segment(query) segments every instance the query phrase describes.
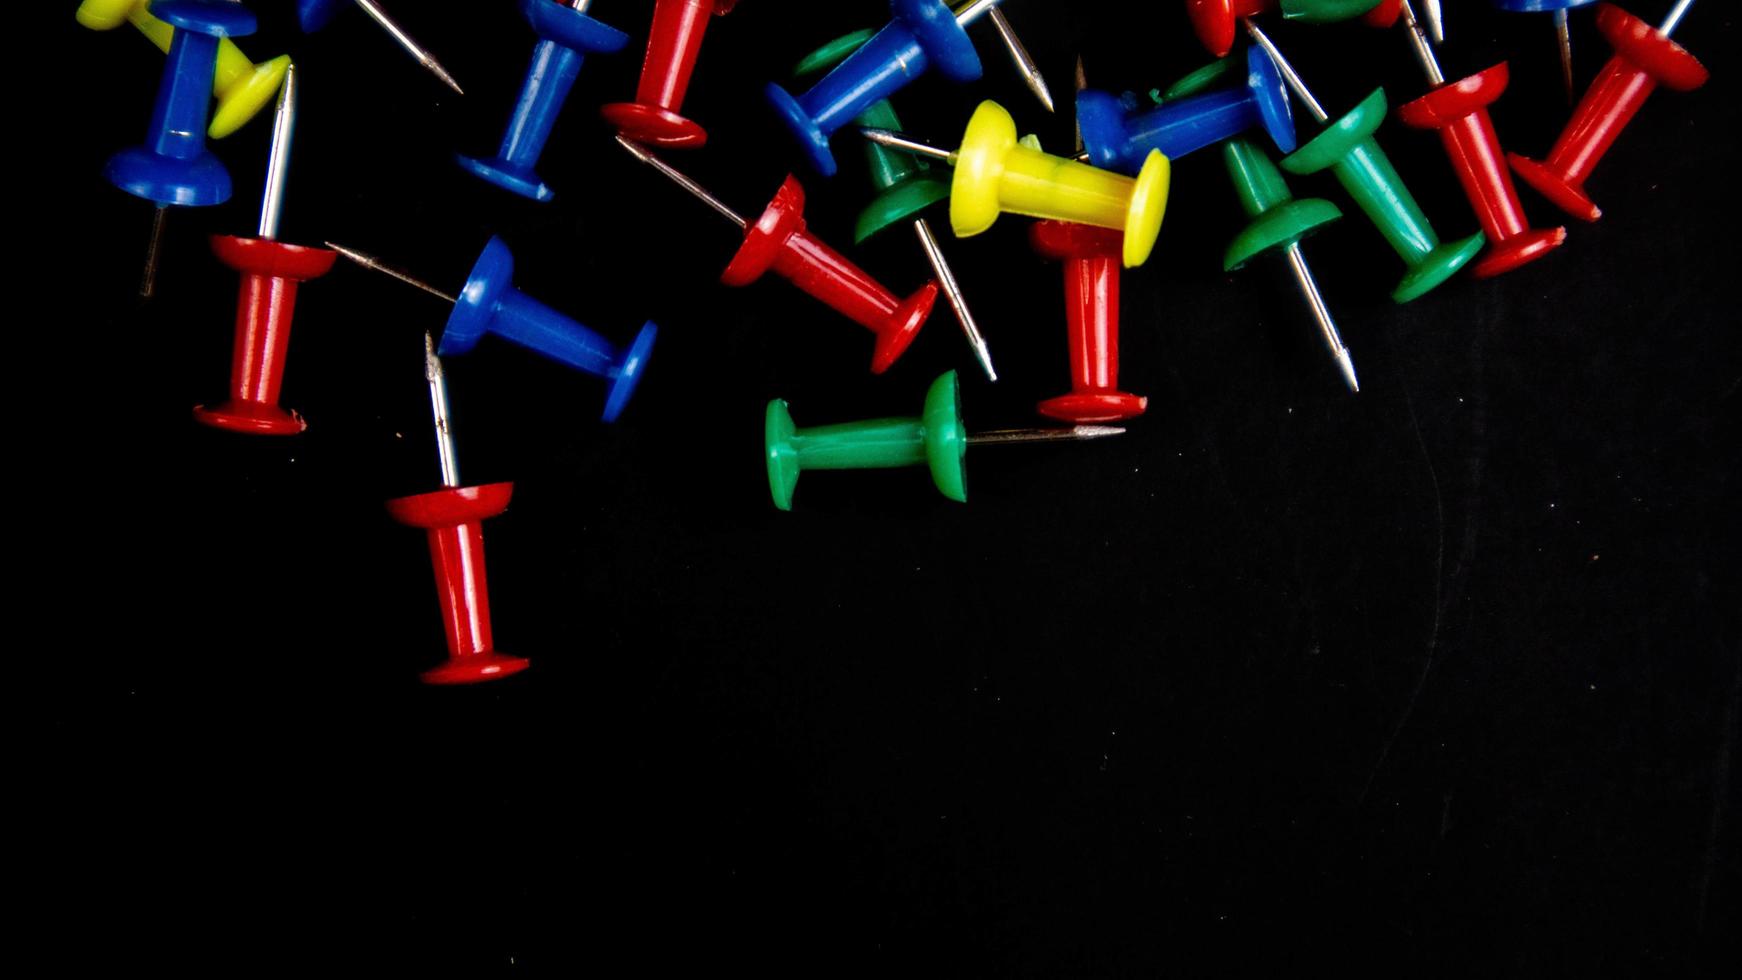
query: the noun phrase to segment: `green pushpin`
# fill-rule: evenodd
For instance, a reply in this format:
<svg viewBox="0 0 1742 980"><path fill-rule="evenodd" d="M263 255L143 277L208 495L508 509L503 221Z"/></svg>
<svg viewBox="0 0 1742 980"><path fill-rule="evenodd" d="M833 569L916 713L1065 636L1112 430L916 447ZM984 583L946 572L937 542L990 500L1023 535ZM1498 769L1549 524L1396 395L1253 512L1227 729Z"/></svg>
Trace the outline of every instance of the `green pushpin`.
<svg viewBox="0 0 1742 980"><path fill-rule="evenodd" d="M1386 117L1387 103L1383 89L1376 89L1351 111L1279 163L1289 173L1305 175L1329 169L1409 268L1390 296L1401 304L1425 294L1451 277L1482 249L1487 239L1480 231L1462 240L1442 244L1429 221L1372 135ZM1329 118L1274 43L1248 19L1245 27L1254 40L1270 54L1293 93L1318 121L1324 124Z"/></svg>
<svg viewBox="0 0 1742 980"><path fill-rule="evenodd" d="M1351 392L1359 392L1355 368L1300 250L1300 239L1342 216L1335 205L1323 199L1294 199L1278 169L1255 143L1242 137L1224 142L1224 159L1244 212L1253 219L1233 240L1225 252L1224 267L1229 272L1273 251L1282 251L1325 341Z"/></svg>
<svg viewBox="0 0 1742 980"><path fill-rule="evenodd" d="M1104 426L994 431L969 435L963 426L957 374L952 370L938 377L929 387L920 416L869 419L856 422L803 428L795 427L786 400L776 398L768 403L765 422L765 451L770 490L776 508L790 511L792 496L801 472L808 469L857 469L892 468L927 465L938 490L952 500L966 502L965 454L969 446L1085 440L1121 434L1124 428Z"/></svg>
<svg viewBox="0 0 1742 980"><path fill-rule="evenodd" d="M861 212L855 227L855 243L861 243L887 227L906 221L911 223L946 298L988 380L998 380L988 345L967 305L958 282L922 212L935 203L949 199L952 180L935 172L925 160L866 141L866 162L878 196ZM802 59L792 72L794 79L824 72L849 56L877 32L865 29L831 41ZM900 132L900 120L887 99L875 102L856 118L857 125Z"/></svg>

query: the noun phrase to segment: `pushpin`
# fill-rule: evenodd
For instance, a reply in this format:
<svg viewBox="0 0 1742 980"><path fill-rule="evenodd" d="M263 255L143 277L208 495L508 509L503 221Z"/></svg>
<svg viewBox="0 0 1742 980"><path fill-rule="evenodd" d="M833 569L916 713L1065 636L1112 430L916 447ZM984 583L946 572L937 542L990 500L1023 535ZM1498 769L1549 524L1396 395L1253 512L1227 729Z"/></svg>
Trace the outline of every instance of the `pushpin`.
<svg viewBox="0 0 1742 980"><path fill-rule="evenodd" d="M690 148L704 146L708 137L703 127L679 114L710 18L729 13L738 0L656 0L646 53L634 102L606 104L600 114L628 139L648 145L669 148Z"/></svg>
<svg viewBox="0 0 1742 980"><path fill-rule="evenodd" d="M1282 0L1214 0L1185 0L1187 14L1193 25L1194 31L1203 46L1218 58L1225 57L1231 50L1235 36L1236 20L1270 12L1280 6L1285 18L1312 23L1326 23L1342 21L1369 14L1378 6L1383 7L1396 0Z"/></svg>
<svg viewBox="0 0 1742 980"><path fill-rule="evenodd" d="M455 305L443 331L438 352L444 356L468 354L488 332L546 357L609 381L602 421L614 422L630 399L646 367L657 332L656 324L648 320L627 349L620 349L588 327L551 308L512 286L513 256L506 244L493 235L474 265L457 299L364 253L330 242L324 244L357 264L413 285Z"/></svg>
<svg viewBox="0 0 1742 980"><path fill-rule="evenodd" d="M887 227L905 221L910 222L943 293L988 380L998 380L988 346L926 217L921 212L950 195L950 182L936 175L925 160L893 151L866 140L865 151L872 182L879 194L860 214L855 229L855 243L860 243ZM804 58L792 74L797 79L826 69L849 55L873 35L871 31L860 31L835 40ZM889 100L881 100L868 107L856 120L859 125L900 130L899 118Z"/></svg>
<svg viewBox="0 0 1742 980"><path fill-rule="evenodd" d="M425 336L425 372L430 391L443 485L443 490L387 500L388 514L398 523L426 530L449 655L445 664L421 673L422 682L434 685L470 684L512 676L530 666L529 660L496 652L493 643L481 521L506 511L514 485L508 482L471 486L460 486L442 366L427 332Z"/></svg>
<svg viewBox="0 0 1742 980"><path fill-rule="evenodd" d="M864 127L865 138L882 145L953 164L950 209L952 226L957 237L969 237L988 230L1002 212L1081 223L1124 231L1122 257L1125 267L1141 266L1152 251L1165 213L1171 173L1169 159L1157 151L1150 151L1135 179L1018 144L1013 117L995 101L983 101L970 119L958 150L952 153L901 133Z"/></svg>
<svg viewBox="0 0 1742 980"><path fill-rule="evenodd" d="M1224 160L1243 210L1252 220L1231 242L1224 255L1224 271L1232 271L1263 255L1280 250L1286 257L1291 271L1319 329L1324 342L1351 393L1360 391L1351 355L1341 341L1339 333L1301 251L1299 240L1342 216L1338 208L1326 199L1294 199L1279 170L1254 142L1239 137L1223 145Z"/></svg>
<svg viewBox="0 0 1742 980"><path fill-rule="evenodd" d="M548 201L555 195L534 170L583 63L586 53L614 53L628 44L629 36L584 14L590 0L575 0L570 8L549 0L522 0L522 12L538 38L523 86L496 157L485 159L456 155L460 167L497 186L540 202Z"/></svg>
<svg viewBox="0 0 1742 980"><path fill-rule="evenodd" d="M1373 135L1386 116L1387 104L1383 88L1375 90L1347 114L1279 163L1283 170L1296 174L1310 174L1329 169L1407 266L1406 274L1390 294L1400 304L1424 295L1456 273L1480 251L1486 241L1481 232L1444 245ZM1328 122L1327 114L1291 66L1267 36L1249 20L1244 23L1255 42L1267 50L1297 98L1320 124Z"/></svg>
<svg viewBox="0 0 1742 980"><path fill-rule="evenodd" d="M797 179L789 174L761 215L753 223L643 147L619 136L617 142L642 162L646 163L746 232L743 243L720 277L725 286L747 286L771 270L800 289L873 332L876 337L871 366L872 373L882 374L905 352L929 317L939 290L937 283L928 283L903 301L839 253L808 232L804 217L805 193Z"/></svg>
<svg viewBox="0 0 1742 980"><path fill-rule="evenodd" d="M389 17L376 0L349 0L354 3L373 19L409 54L457 94L464 95L463 91L457 82L428 51L423 48ZM347 0L298 0L298 14L301 27L305 33L314 33L325 27Z"/></svg>
<svg viewBox="0 0 1742 980"><path fill-rule="evenodd" d="M795 426L785 399L770 400L765 417L765 452L770 490L776 508L791 511L792 495L801 472L808 469L878 469L927 465L938 490L949 499L966 502L965 454L970 446L1020 444L1094 439L1121 434L1124 428L1101 426L1078 426L1071 428L1003 430L968 435L962 421L957 374L952 370L940 376L929 386L920 416L870 419L854 422L803 428Z"/></svg>
<svg viewBox="0 0 1742 980"><path fill-rule="evenodd" d="M1490 0L1494 6L1507 12L1532 13L1552 11L1559 52L1564 88L1569 105L1575 96L1574 87L1571 42L1568 14L1569 9L1589 5L1597 0Z"/></svg>
<svg viewBox="0 0 1742 980"><path fill-rule="evenodd" d="M1602 214L1584 191L1585 180L1659 83L1679 92L1701 87L1709 76L1704 66L1683 48L1668 39L1693 0L1680 0L1656 29L1621 9L1604 2L1596 11L1597 26L1616 51L1591 85L1545 160L1538 162L1512 153L1507 157L1519 177L1567 213L1590 222Z"/></svg>
<svg viewBox="0 0 1742 980"><path fill-rule="evenodd" d="M891 0L892 21L796 100L777 83L767 85L767 97L820 174L831 177L838 169L828 143L832 134L864 112L867 107L894 94L933 65L948 79L962 85L976 80L982 75L981 59L964 29L1002 0L975 0L953 13L942 0Z"/></svg>
<svg viewBox="0 0 1742 980"><path fill-rule="evenodd" d="M287 435L303 432L307 425L299 414L280 407L278 402L299 283L328 273L338 255L330 250L277 242L297 105L296 71L293 65L287 72L280 92L257 237L212 236L212 248L220 260L242 274L237 307L229 400L217 407L196 406L193 416L205 425L250 434Z"/></svg>
<svg viewBox="0 0 1742 980"><path fill-rule="evenodd" d="M1122 173L1136 173L1149 153L1158 151L1172 162L1193 151L1261 126L1282 153L1294 150L1295 134L1286 91L1276 65L1262 48L1247 48L1246 71L1241 86L1204 92L1210 83L1228 73L1228 62L1216 62L1173 88L1163 104L1139 113L1128 114L1117 96L1104 91L1086 90L1077 94L1077 118L1091 164Z"/></svg>
<svg viewBox="0 0 1742 980"><path fill-rule="evenodd" d="M1072 392L1041 401L1036 408L1041 415L1079 423L1111 421L1139 416L1146 410L1147 398L1118 390L1118 349L1121 235L1116 231L1067 222L1043 221L1030 226L1030 245L1043 256L1063 261L1069 359L1072 382Z"/></svg>
<svg viewBox="0 0 1742 980"><path fill-rule="evenodd" d="M289 55L282 55L258 65L253 64L228 37L219 39L212 89L217 102L206 132L211 139L221 139L236 131L272 101L291 62ZM165 53L170 49L174 28L147 11L150 0L84 0L75 13L76 20L83 26L96 30L110 30L130 22L152 43Z"/></svg>
<svg viewBox="0 0 1742 980"><path fill-rule="evenodd" d="M1438 130L1447 154L1490 244L1485 254L1471 269L1479 279L1495 276L1527 264L1563 244L1567 229L1534 230L1529 227L1486 107L1501 96L1510 79L1505 61L1452 84L1447 84L1408 0L1403 0L1402 15L1412 46L1434 90L1398 109L1399 118L1410 127Z"/></svg>
<svg viewBox="0 0 1742 980"><path fill-rule="evenodd" d="M106 164L105 175L116 187L157 204L139 294L148 299L153 293L165 221L169 206L210 206L225 202L232 193L231 179L222 162L205 147L205 135L219 39L247 35L256 29L256 17L240 4L218 0L156 0L153 13L176 30L169 48L145 144L114 153Z"/></svg>

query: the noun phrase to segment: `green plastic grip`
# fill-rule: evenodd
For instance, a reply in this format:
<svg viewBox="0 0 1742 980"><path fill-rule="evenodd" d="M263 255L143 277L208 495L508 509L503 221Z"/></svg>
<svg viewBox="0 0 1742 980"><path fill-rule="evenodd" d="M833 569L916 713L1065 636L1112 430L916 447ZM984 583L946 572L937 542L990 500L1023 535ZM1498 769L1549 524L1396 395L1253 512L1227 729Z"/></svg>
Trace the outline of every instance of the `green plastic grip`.
<svg viewBox="0 0 1742 980"><path fill-rule="evenodd" d="M920 417L881 418L806 428L796 428L784 399L770 400L765 415L765 456L771 495L776 508L790 511L793 492L802 471L809 469L850 469L897 468L927 464L938 491L952 500L966 502L965 456L968 443L960 407L960 393L955 370L939 376L928 390Z"/></svg>
<svg viewBox="0 0 1742 980"><path fill-rule="evenodd" d="M1325 199L1294 199L1281 173L1258 145L1249 139L1235 138L1223 143L1224 160L1243 210L1253 220L1231 242L1224 255L1224 270L1231 271L1268 252L1285 248L1341 216L1340 209Z"/></svg>
<svg viewBox="0 0 1742 980"><path fill-rule="evenodd" d="M1280 7L1284 18L1309 23L1327 23L1343 21L1364 15L1378 4L1381 0L1281 0Z"/></svg>

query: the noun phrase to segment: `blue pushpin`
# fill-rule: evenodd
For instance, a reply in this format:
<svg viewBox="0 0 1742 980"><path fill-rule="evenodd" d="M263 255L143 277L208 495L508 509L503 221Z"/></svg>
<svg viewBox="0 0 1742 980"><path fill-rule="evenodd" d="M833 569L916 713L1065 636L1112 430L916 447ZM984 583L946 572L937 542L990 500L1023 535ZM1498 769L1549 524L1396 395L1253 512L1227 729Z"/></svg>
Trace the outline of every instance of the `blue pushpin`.
<svg viewBox="0 0 1742 980"><path fill-rule="evenodd" d="M933 65L950 81L963 84L980 79L983 65L964 27L989 11L1001 0L975 0L956 14L941 0L890 0L892 21L796 100L777 83L770 83L764 93L821 175L832 176L838 168L829 146L830 136L878 102L894 94Z"/></svg>
<svg viewBox="0 0 1742 980"><path fill-rule="evenodd" d="M555 194L533 171L584 61L585 53L615 53L627 45L628 35L598 21L575 9L547 0L522 0L521 11L540 40L535 45L531 63L497 155L487 160L457 155L459 165L480 178L507 190L544 203Z"/></svg>
<svg viewBox="0 0 1742 980"><path fill-rule="evenodd" d="M1284 82L1273 60L1258 46L1247 49L1245 78L1240 86L1177 98L1147 111L1129 114L1119 98L1103 91L1083 90L1077 96L1077 118L1089 161L1096 167L1135 175L1152 149L1173 160L1209 145L1224 141L1260 124L1281 153L1293 152L1295 135ZM1219 61L1203 71L1219 75L1227 69L1228 62ZM1205 80L1196 73L1187 80L1194 89Z"/></svg>
<svg viewBox="0 0 1742 980"><path fill-rule="evenodd" d="M549 358L611 381L601 419L607 422L615 421L632 395L646 367L658 329L652 321L645 323L627 350L621 350L588 327L516 289L512 284L513 256L506 244L493 235L480 255L457 298L361 252L327 241L326 246L364 267L392 276L454 304L436 352L442 356L466 354L489 332Z"/></svg>
<svg viewBox="0 0 1742 980"><path fill-rule="evenodd" d="M298 16L301 29L306 33L315 33L328 25L340 7L353 2L373 19L409 54L457 94L464 95L463 90L449 72L426 50L417 43L407 32L391 19L376 0L298 0Z"/></svg>
<svg viewBox="0 0 1742 980"><path fill-rule="evenodd" d="M250 35L258 27L255 15L239 4L217 0L160 0L149 5L151 14L177 28L170 45L145 144L117 152L106 162L105 177L118 188L157 204L140 295L147 298L153 293L159 248L168 206L209 206L223 203L232 195L231 177L222 162L206 148L206 135L219 38Z"/></svg>

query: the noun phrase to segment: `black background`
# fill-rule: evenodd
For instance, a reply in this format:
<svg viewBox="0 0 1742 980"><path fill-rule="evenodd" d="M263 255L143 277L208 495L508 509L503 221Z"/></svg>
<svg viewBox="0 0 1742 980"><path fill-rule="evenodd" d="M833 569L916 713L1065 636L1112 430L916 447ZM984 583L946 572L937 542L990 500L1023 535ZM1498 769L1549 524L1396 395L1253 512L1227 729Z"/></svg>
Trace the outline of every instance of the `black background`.
<svg viewBox="0 0 1742 980"><path fill-rule="evenodd" d="M617 426L598 424L602 385L493 340L448 365L464 482L517 481L513 507L486 526L498 646L535 662L522 677L473 689L431 690L415 680L443 651L422 538L386 519L381 501L437 486L419 337L446 317L439 301L344 263L303 290L283 398L312 424L291 440L249 439L195 426L187 410L224 392L236 285L204 236L253 231L270 125L261 120L216 146L237 182L228 205L173 213L157 300L132 302L151 209L101 180L103 159L142 136L162 59L129 28L97 36L58 16L44 46L79 61L38 93L70 111L57 126L59 264L78 290L35 331L49 349L15 368L56 385L48 423L25 428L52 468L46 515L22 518L54 543L37 572L68 604L20 706L54 709L22 753L60 777L40 851L58 870L40 905L80 935L61 953L186 964L285 960L406 966L1117 975L1370 960L1400 971L1688 973L1731 950L1739 909L1733 756L1738 721L1736 175L1733 5L1698 3L1676 36L1715 72L1703 91L1655 94L1590 183L1605 216L1546 259L1492 282L1460 278L1407 307L1386 298L1402 267L1332 182L1296 178L1295 192L1337 200L1347 217L1305 247L1361 372L1361 395L1344 392L1279 264L1221 274L1220 250L1243 222L1215 151L1178 160L1168 220L1153 260L1124 276L1123 386L1152 400L1125 438L1090 445L972 452L969 506L941 499L921 470L806 475L790 515L771 509L760 454L764 403L786 396L800 425L912 411L939 370L960 367L971 427L1020 426L1067 383L1059 269L1028 252L1023 218L946 245L1005 375L985 384L944 309L896 369L872 378L866 332L774 279L737 291L716 284L738 233L613 145L595 107L633 95L651 4L600 0L590 12L633 35L625 53L589 60L539 168L559 197L537 206L461 174L450 155L495 147L532 40L511 2L388 5L468 88L455 99L355 11L311 39L297 34L288 3L265 4L251 56L293 52L305 84L283 238L355 245L453 291L492 231L516 250L519 286L620 340L650 317L663 327L645 384ZM975 27L987 78L963 90L926 78L896 98L907 129L950 143L976 100L995 97L1056 151L1069 149L1071 57L1080 51L1097 88L1149 90L1203 63L1178 3L1014 1L1009 11L1062 101L1049 118L1022 89L986 24ZM798 160L760 99L759 85L838 32L883 22L882 3L749 3L712 24L684 112L710 129L707 148L667 158L753 214ZM1510 57L1514 83L1492 114L1507 146L1540 156L1565 118L1550 21L1449 1L1442 63L1453 78ZM1274 24L1273 34L1334 114L1384 83L1395 105L1425 89L1400 31ZM1435 138L1389 122L1379 135L1443 236L1475 228ZM846 137L832 182L804 173L814 229L843 245L868 188ZM928 274L913 239L901 231L848 252L902 293ZM1573 16L1581 89L1608 54L1586 10ZM1538 227L1556 215L1521 187Z"/></svg>

